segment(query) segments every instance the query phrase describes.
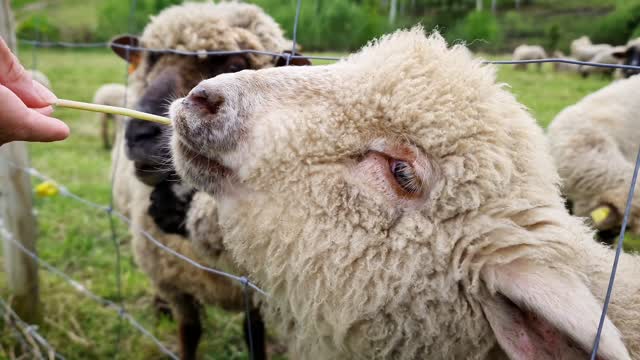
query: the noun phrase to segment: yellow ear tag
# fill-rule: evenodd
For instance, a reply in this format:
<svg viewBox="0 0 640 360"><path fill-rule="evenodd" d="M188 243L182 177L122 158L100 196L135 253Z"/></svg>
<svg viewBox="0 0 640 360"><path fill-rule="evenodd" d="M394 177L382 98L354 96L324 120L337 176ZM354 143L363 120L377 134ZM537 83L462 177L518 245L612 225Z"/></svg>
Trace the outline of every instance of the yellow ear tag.
<svg viewBox="0 0 640 360"><path fill-rule="evenodd" d="M36 186L35 188L35 192L38 197L49 197L57 195L59 193L59 189L58 188L53 182L49 181L44 181Z"/></svg>
<svg viewBox="0 0 640 360"><path fill-rule="evenodd" d="M590 213L590 215L593 221L596 225L601 223L610 215L611 209L607 206L603 206L597 208Z"/></svg>

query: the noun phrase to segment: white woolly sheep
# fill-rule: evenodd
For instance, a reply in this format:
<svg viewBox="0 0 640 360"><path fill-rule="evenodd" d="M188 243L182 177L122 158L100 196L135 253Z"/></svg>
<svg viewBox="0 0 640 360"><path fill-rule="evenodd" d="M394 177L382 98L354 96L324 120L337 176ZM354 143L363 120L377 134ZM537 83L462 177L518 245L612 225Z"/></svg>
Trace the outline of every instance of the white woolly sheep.
<svg viewBox="0 0 640 360"><path fill-rule="evenodd" d="M541 46L537 45L521 45L516 47L513 53L513 60L532 60L543 59L547 57L546 51ZM528 64L515 64L513 68L518 69L526 70ZM542 63L537 64L539 70L541 69Z"/></svg>
<svg viewBox="0 0 640 360"><path fill-rule="evenodd" d="M622 46L623 47L613 47L609 49L603 50L595 54L589 61L590 62L601 64L618 64L622 62L618 54L626 52L626 47ZM591 74L600 74L607 75L611 76L615 70L612 68L602 67L588 66L584 65L579 67L579 72L583 77L587 77Z"/></svg>
<svg viewBox="0 0 640 360"><path fill-rule="evenodd" d="M592 44L588 36L583 36L579 38L572 41L571 46L571 56L575 58L580 61L589 61L597 54L603 51L611 50L613 46L606 44Z"/></svg>
<svg viewBox="0 0 640 360"><path fill-rule="evenodd" d="M185 180L215 196L226 248L270 295L265 313L289 341L293 359L497 359L584 359L591 348L597 329L612 251L593 241L590 229L566 211L558 186L559 181L542 129L501 83L496 82L495 67L469 57L459 45L449 49L438 33L427 37L420 28L388 35L339 63L325 66L270 69L226 74L202 82L185 98L175 101L169 110L173 122L172 151L176 169ZM609 313L598 352L599 359L627 359L640 357L639 309L640 285L637 259L625 255L624 281L617 283Z"/></svg>
<svg viewBox="0 0 640 360"><path fill-rule="evenodd" d="M579 69L580 66L576 64L555 62L554 64L553 62L553 68L555 72L572 72L577 73ZM573 60L573 61L577 60L575 58L567 57L560 51L556 51L553 53L553 57L559 59Z"/></svg>
<svg viewBox="0 0 640 360"><path fill-rule="evenodd" d="M620 63L627 65L636 66L640 66L640 38L636 38L628 41L626 46L618 47L619 50L613 53L613 56L617 58ZM632 69L616 69L613 76L617 79L622 78L627 78L634 75L638 74L640 71Z"/></svg>
<svg viewBox="0 0 640 360"><path fill-rule="evenodd" d="M220 305L227 309L239 311L244 310L243 290L240 284L197 268L156 247L134 228L145 229L165 245L189 257L202 261L193 251L191 236L197 237L186 225L210 221L208 228L217 229L216 218L192 219L189 213L206 214L217 206L211 198L209 204L191 205L195 190L184 185L171 169L168 145L167 127L139 120L128 120L123 139L115 156L121 169L116 174L116 194L119 206L129 212L133 220L133 243L136 260L144 272L148 274L162 297L169 301L179 324L181 355L183 359L194 359L201 330L198 303ZM151 19L140 38L125 36L114 39L112 49L131 64L130 86L133 90L138 110L161 115L165 113L171 100L186 93L202 79L214 77L222 73L275 66L283 60L256 54L239 54L203 57L151 52L145 53L134 49L127 53L119 44L137 45L152 49L177 49L187 51L235 51L243 49L280 52L292 43L284 37L279 25L257 6L237 3L188 3L180 6L170 7ZM253 354L255 359L265 359L264 326L256 304L252 304L251 324L244 323L256 345ZM223 256L211 262L215 267L230 266L229 261L222 261ZM214 230L205 236L220 238ZM231 273L244 273L237 267L233 267Z"/></svg>
<svg viewBox="0 0 640 360"><path fill-rule="evenodd" d="M551 123L548 130L552 154L563 182L563 192L573 204L573 213L579 216L588 216L596 209L603 206L609 206L612 212L605 222L595 225L602 230L618 230L621 220L621 215L624 211L632 173L637 152L640 133L637 122L640 105L634 96L629 96L640 91L640 78L632 77L628 79L617 81L602 89L589 95L574 105L568 107L558 114ZM640 233L640 193L636 192L629 224L629 230L635 233Z"/></svg>
<svg viewBox="0 0 640 360"><path fill-rule="evenodd" d="M51 84L49 80L45 74L37 70L28 70L33 80L34 80L46 87L46 88L51 89Z"/></svg>
<svg viewBox="0 0 640 360"><path fill-rule="evenodd" d="M113 84L105 84L98 88L95 93L93 99L93 103L102 105L123 107L124 103L126 90L125 85L112 83ZM111 139L115 137L115 133L117 132L117 128L121 125L119 121L114 124L114 135L109 135L109 122L114 121L117 116L110 114L99 113L98 118L101 124L101 135L104 148L109 149L111 146Z"/></svg>

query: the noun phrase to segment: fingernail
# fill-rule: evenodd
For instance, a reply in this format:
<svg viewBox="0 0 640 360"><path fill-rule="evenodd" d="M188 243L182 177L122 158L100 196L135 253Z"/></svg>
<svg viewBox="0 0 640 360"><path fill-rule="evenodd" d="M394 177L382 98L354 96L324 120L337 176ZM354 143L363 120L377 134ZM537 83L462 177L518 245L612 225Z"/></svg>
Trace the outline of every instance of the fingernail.
<svg viewBox="0 0 640 360"><path fill-rule="evenodd" d="M36 92L40 98L44 101L49 104L53 104L56 102L57 98L52 92L43 85L34 80L33 81L33 85Z"/></svg>

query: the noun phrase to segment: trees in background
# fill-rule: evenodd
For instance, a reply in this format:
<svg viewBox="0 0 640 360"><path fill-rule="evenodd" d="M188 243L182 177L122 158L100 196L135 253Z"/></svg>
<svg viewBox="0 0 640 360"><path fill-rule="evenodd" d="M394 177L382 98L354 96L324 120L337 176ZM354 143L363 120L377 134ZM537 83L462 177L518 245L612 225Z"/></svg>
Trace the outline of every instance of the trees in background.
<svg viewBox="0 0 640 360"><path fill-rule="evenodd" d="M565 0L561 2L553 0L303 0L298 38L307 51L324 51L329 50L344 51L355 50L371 39L398 28L406 28L420 22L427 29L437 28L449 41L464 41L477 50L496 52L510 51L516 45L527 42L566 50L571 40L582 35L590 35L594 41L616 44L624 43L630 36L640 36L640 0ZM129 25L130 1L122 0L93 0L97 6L97 22L90 22L83 28L69 29L69 24L63 20L51 19L46 9L23 18L18 28L19 37L31 39L77 41L105 41L117 34L141 31L150 16L171 5L181 3L183 0L138 0L132 26ZM260 5L278 21L290 36L292 31L297 0L243 0ZM25 6L37 0L14 0L14 6ZM66 0L57 0L56 9L64 8Z"/></svg>

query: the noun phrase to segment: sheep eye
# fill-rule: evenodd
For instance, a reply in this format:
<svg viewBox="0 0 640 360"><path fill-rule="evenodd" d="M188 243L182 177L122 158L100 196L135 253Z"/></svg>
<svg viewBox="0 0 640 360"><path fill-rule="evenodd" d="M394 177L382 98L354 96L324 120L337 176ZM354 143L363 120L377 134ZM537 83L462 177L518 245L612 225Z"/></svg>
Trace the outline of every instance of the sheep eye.
<svg viewBox="0 0 640 360"><path fill-rule="evenodd" d="M238 72L245 69L245 67L239 64L231 64L233 65L229 66L228 71L230 73Z"/></svg>
<svg viewBox="0 0 640 360"><path fill-rule="evenodd" d="M396 181L401 188L407 192L413 194L418 193L421 189L421 182L414 169L410 164L404 161L396 160L392 160L390 164L390 170Z"/></svg>

